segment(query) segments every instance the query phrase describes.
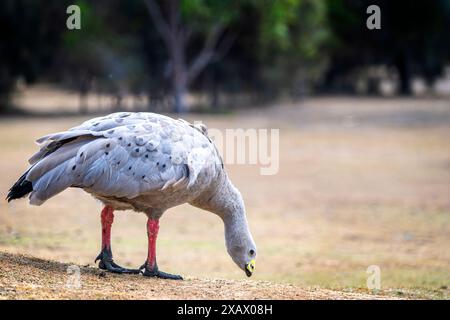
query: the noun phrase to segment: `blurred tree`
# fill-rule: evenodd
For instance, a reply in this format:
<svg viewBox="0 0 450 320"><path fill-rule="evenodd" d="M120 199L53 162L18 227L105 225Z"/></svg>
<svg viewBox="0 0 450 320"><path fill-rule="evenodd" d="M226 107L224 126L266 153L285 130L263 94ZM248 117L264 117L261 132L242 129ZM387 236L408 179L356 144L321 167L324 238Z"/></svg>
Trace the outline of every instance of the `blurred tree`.
<svg viewBox="0 0 450 320"><path fill-rule="evenodd" d="M51 81L78 91L80 95L80 111L86 111L86 98L89 92L102 92L113 98L111 109L121 109L128 93L138 96L147 96L150 110L175 109L178 113L186 110L185 96L189 89L200 95L208 93L212 108L266 101L284 94L299 98L313 88L322 78L327 65L325 84L336 86L345 75L354 70L368 70L367 66L384 65L394 66L399 76L402 92L409 93L413 75L421 75L431 84L449 59L450 45L444 32L450 27L450 2L442 0L432 2L412 1L405 3L383 0L366 1L348 0L238 0L99 0L94 2L85 0L50 2L44 5L39 0L5 0L0 8L0 109L4 110L17 79L23 78L29 83L38 80ZM381 30L368 30L365 23L367 18L366 9L369 4L379 4L382 16ZM81 30L67 30L66 25L66 8L70 3L81 7Z"/></svg>
<svg viewBox="0 0 450 320"><path fill-rule="evenodd" d="M140 42L144 41L136 33L136 29L142 28L144 24L142 2L140 10L136 10L136 1L129 2L124 0L87 2L89 1L81 0L74 3L80 7L82 26L81 30L66 30L64 34L64 40L53 69L55 78L61 80L66 86L73 88L79 92L79 110L83 113L87 111L87 94L95 90L99 95L104 93L114 98L111 106L112 112L122 109L125 95L131 92L138 95L146 90L145 85L148 79L144 70L144 59Z"/></svg>
<svg viewBox="0 0 450 320"><path fill-rule="evenodd" d="M155 0L145 0L146 6L156 29L163 40L170 58L169 70L175 102L175 112L181 113L186 111L185 95L188 87L198 76L205 67L215 59L219 58L223 51L228 49L229 40L224 39L224 31L227 25L234 16L234 1L219 1L197 0L188 1L172 0L164 1L162 6ZM208 30L202 47L194 58L188 63L186 50L193 33L202 33L203 30ZM219 41L223 47L220 49Z"/></svg>
<svg viewBox="0 0 450 320"><path fill-rule="evenodd" d="M186 111L184 97L189 87L202 91L211 88L213 107L219 104L218 93L220 89L229 93L256 92L255 96L274 97L285 87L289 87L292 94L301 92L302 82L308 82L304 76L319 65L320 48L326 37L323 6L312 0L284 0L274 1L246 0L220 1L210 0L170 1L142 0L101 0L94 2L79 0L73 3L81 7L81 30L69 30L65 28L66 8L71 3L64 1L54 5L38 6L39 1L30 0L6 1L5 8L0 9L0 13L6 17L1 21L11 24L5 36L14 46L1 51L5 58L0 63L7 65L2 70L1 92L10 92L17 77L24 76L28 80L45 79L79 91L80 112L87 112L86 96L93 90L102 91L115 97L114 109L120 109L124 95L130 91L138 95L147 90L151 109L166 98L167 87L171 88L176 112ZM148 28L148 12L155 27ZM2 41L0 45L4 46L9 42ZM18 57L23 57L20 63L16 61ZM19 27L13 25L21 20Z"/></svg>
<svg viewBox="0 0 450 320"><path fill-rule="evenodd" d="M316 1L308 0L290 0L268 1L248 0L236 1L192 0L187 1L171 0L160 4L155 0L145 0L146 5L155 26L166 46L170 61L169 69L175 100L175 112L185 112L184 96L188 88L210 64L222 64L248 71L252 65L255 72L260 73L253 76L268 84L260 92L276 93L279 87L288 85L291 89L291 93L299 94L303 91L299 75L315 68L307 68L308 63L315 62L316 70L321 65L318 61L320 50L328 35L325 20L325 6ZM213 105L217 104L217 86L213 86ZM225 75L222 70L221 80L226 82ZM232 59L223 59L230 52ZM244 76L245 82L250 76L247 72ZM240 39L246 39L250 45L243 43ZM216 69L212 78L217 78Z"/></svg>
<svg viewBox="0 0 450 320"><path fill-rule="evenodd" d="M70 88L73 88L79 92L79 109L80 113L87 113L87 95L91 90L96 78L101 76L104 72L104 66L105 60L104 53L112 52L109 48L105 50L103 45L104 40L111 37L109 29L105 26L102 12L95 12L94 6L90 3L86 1L76 1L74 4L80 7L81 17L81 30L65 30L63 38L64 41L55 64L56 76L61 77L64 84ZM60 70L65 70L61 74Z"/></svg>
<svg viewBox="0 0 450 320"><path fill-rule="evenodd" d="M59 46L64 29L60 27L65 25L67 1L53 1L49 2L44 5L41 1L29 0L4 0L0 7L0 112L5 111L10 107L10 103L9 99L11 91L14 89L17 78L23 78L28 84L36 81L39 77L52 62L55 53L54 48ZM52 20L52 24L47 22Z"/></svg>
<svg viewBox="0 0 450 320"><path fill-rule="evenodd" d="M262 60L264 64L261 68L265 73L269 85L275 92L287 87L290 95L294 98L303 96L321 75L327 60L327 56L324 52L325 45L329 39L329 32L326 20L326 7L324 2L311 0L286 0L282 1L273 1L262 13L261 48Z"/></svg>
<svg viewBox="0 0 450 320"><path fill-rule="evenodd" d="M446 62L450 60L450 44L447 33L450 28L450 2L446 0L426 1L352 0L327 0L328 18L333 34L334 40L330 44L331 62L327 77L327 86L333 87L339 78L357 67L378 64L395 66L399 77L399 89L401 94L411 94L411 80L414 75L421 75L431 84L436 77L440 75ZM370 30L366 28L366 20L368 16L366 12L367 6L377 4L381 10L381 30Z"/></svg>

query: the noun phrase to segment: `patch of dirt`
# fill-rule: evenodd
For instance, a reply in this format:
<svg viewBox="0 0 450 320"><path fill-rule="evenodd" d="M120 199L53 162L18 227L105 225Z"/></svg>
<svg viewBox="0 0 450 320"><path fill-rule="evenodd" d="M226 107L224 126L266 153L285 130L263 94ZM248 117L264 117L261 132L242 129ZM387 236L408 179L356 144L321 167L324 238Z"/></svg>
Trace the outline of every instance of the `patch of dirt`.
<svg viewBox="0 0 450 320"><path fill-rule="evenodd" d="M0 253L0 299L381 299L385 299L387 297L358 293L341 292L316 288L303 288L293 285L279 284L263 281L211 279L202 279L188 277L183 281L164 280L144 277L139 275L117 275L104 272L92 266L80 266L40 259L35 257L6 253ZM76 289L77 282L82 286ZM77 273L78 267L80 272L78 278Z"/></svg>

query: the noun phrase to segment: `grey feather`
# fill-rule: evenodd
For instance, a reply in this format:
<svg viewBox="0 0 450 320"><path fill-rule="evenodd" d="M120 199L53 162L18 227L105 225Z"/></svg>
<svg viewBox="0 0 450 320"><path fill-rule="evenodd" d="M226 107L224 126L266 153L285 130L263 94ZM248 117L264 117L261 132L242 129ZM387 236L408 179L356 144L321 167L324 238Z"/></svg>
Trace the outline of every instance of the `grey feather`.
<svg viewBox="0 0 450 320"><path fill-rule="evenodd" d="M30 197L30 203L39 204L70 186L81 187L95 196L131 199L157 193L178 192L194 187L201 172L205 172L204 176L209 178L201 182L206 185L217 173L217 151L206 135L206 129L194 126L183 120L175 120L165 116L151 113L115 113L107 116L91 119L67 131L48 135L36 140L41 144L41 148L31 159L34 164L27 176L33 184L33 191Z"/></svg>

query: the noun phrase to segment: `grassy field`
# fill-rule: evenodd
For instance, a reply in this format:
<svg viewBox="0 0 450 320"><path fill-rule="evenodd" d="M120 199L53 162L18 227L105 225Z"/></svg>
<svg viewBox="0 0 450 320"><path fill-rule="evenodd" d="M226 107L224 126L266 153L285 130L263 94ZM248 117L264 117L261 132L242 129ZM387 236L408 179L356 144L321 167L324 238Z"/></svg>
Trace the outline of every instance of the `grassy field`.
<svg viewBox="0 0 450 320"><path fill-rule="evenodd" d="M280 128L280 172L275 176L261 176L257 165L230 165L226 167L233 181L243 194L246 204L250 225L258 247L258 258L256 272L253 279L294 285L307 288L316 287L347 292L371 293L366 286L366 269L372 264L381 268L381 289L375 293L392 297L449 298L450 266L450 102L445 100L317 98L294 105L286 104L263 110L255 110L220 116L186 116L187 120L201 120L211 128ZM71 189L60 194L40 207L30 207L25 200L0 204L0 251L25 254L41 258L92 266L100 245L100 204L81 190ZM232 262L225 250L221 220L212 214L185 205L171 209L162 219L158 247L158 264L162 270L196 278L244 279L244 275ZM19 118L9 117L0 119L0 194L5 197L8 189L27 167L27 159L36 149L33 141L40 136L76 125L85 117L48 118L38 117ZM145 215L128 212L118 212L114 220L112 240L115 258L119 264L134 268L141 265L146 255Z"/></svg>

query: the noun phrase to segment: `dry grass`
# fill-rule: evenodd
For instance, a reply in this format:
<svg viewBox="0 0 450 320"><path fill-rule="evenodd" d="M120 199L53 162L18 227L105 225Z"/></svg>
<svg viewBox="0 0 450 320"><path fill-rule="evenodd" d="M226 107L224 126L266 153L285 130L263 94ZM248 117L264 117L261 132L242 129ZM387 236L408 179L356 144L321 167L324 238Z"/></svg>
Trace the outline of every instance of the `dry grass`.
<svg viewBox="0 0 450 320"><path fill-rule="evenodd" d="M377 293L387 296L430 298L449 298L450 258L450 122L450 102L435 100L362 100L342 99L314 99L299 105L286 105L260 112L250 111L228 116L198 116L210 127L221 128L271 127L280 128L280 172L273 176L260 176L258 166L226 166L232 179L244 195L250 223L258 248L258 261L254 280L298 285L303 288L316 287L351 292L366 293L366 268L370 265L380 265L382 290ZM0 204L0 251L23 253L46 259L92 265L100 245L99 204L80 190L66 190L40 207L30 207L25 200ZM214 280L206 285L227 288L223 297L234 298L235 286L248 283L226 253L223 242L223 226L216 216L188 206L181 206L168 211L162 220L158 248L159 265L164 271L180 273L192 279L181 286L188 287L205 278L240 279L237 281ZM33 141L39 136L78 124L82 117L52 119L36 118L9 118L0 120L0 194L5 195L9 187L27 167L26 160L36 150ZM113 247L117 263L134 268L142 263L146 254L145 216L127 212L117 214L113 230ZM9 270L15 265L2 259L0 263L2 291L9 290ZM106 297L100 290L89 293L86 288L81 297ZM303 292L286 298L308 298L308 289L294 288ZM117 285L125 285L130 277L123 278L108 275L108 279L117 279ZM200 284L198 294L188 290L185 297L203 298ZM136 292L121 292L119 298L136 298ZM24 291L18 290L5 296L20 298ZM270 298L270 290L261 292L261 297ZM163 297L177 298L173 290ZM133 277L130 283L137 284L142 279ZM96 273L90 269L86 281ZM242 297L259 298L258 294ZM280 297L273 289L273 297ZM60 297L76 297L69 294Z"/></svg>

